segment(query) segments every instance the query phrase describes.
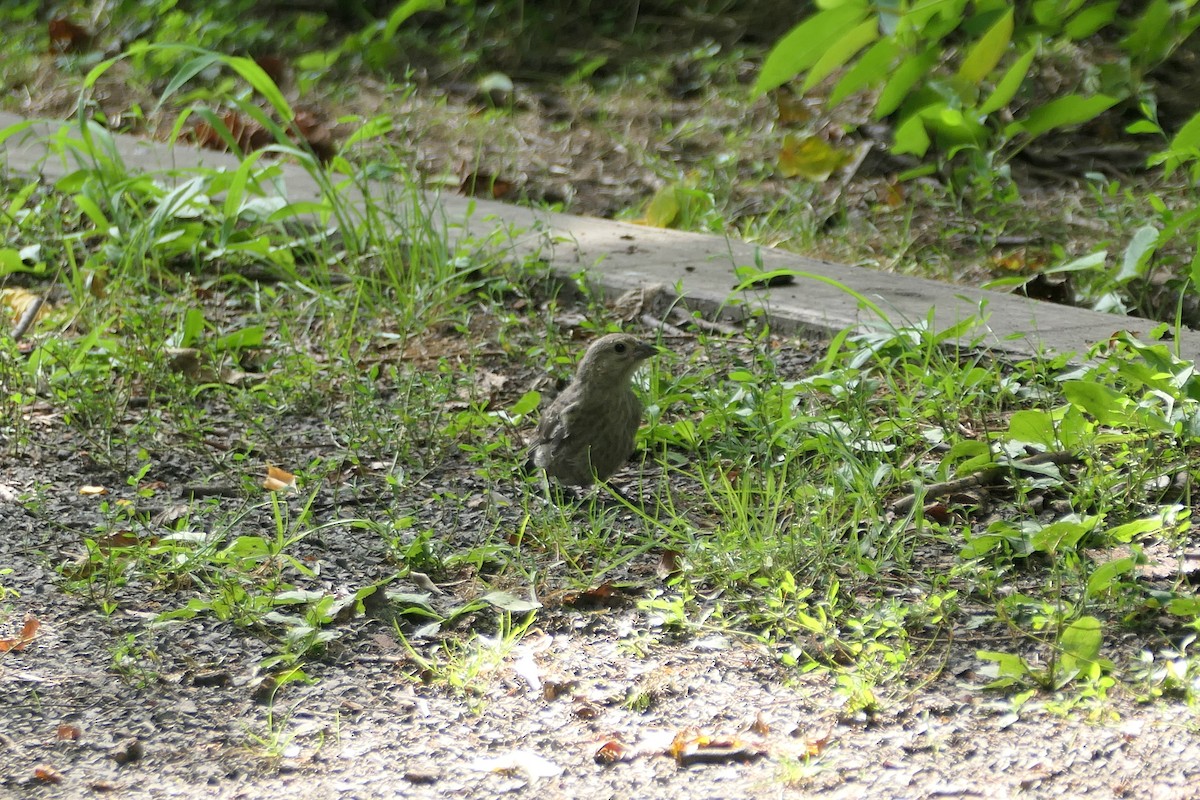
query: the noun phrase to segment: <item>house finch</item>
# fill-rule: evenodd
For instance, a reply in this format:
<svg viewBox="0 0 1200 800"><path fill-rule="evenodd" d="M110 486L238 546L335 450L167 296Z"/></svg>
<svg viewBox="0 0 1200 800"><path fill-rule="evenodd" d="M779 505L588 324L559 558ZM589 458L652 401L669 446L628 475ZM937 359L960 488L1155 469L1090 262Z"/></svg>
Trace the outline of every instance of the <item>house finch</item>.
<svg viewBox="0 0 1200 800"><path fill-rule="evenodd" d="M609 334L595 341L588 349L578 367L573 380L543 413L530 446L530 461L563 485L585 486L610 477L633 453L635 433L641 421L642 405L630 385L633 374L643 361L658 352L658 348L627 334Z"/></svg>

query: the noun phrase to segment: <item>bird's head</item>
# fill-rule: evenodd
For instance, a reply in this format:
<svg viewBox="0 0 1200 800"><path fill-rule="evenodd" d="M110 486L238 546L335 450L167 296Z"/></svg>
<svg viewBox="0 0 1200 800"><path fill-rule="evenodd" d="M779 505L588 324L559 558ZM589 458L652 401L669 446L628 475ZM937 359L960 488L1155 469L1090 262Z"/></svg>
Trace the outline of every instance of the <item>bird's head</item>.
<svg viewBox="0 0 1200 800"><path fill-rule="evenodd" d="M609 384L620 386L626 385L640 364L647 359L659 352L657 347L632 335L618 333L606 335L595 341L588 349L578 367L576 374L577 380L590 385Z"/></svg>

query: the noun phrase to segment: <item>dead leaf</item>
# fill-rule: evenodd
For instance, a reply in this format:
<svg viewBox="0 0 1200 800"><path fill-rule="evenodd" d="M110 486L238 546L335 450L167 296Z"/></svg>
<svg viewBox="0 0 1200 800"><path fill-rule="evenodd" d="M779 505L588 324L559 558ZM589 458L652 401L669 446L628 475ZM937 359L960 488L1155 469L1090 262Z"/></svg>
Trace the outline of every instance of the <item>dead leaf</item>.
<svg viewBox="0 0 1200 800"><path fill-rule="evenodd" d="M292 123L291 132L294 137L306 143L321 163L330 163L336 154L337 150L332 131L314 112L304 109L299 109L296 113Z"/></svg>
<svg viewBox="0 0 1200 800"><path fill-rule="evenodd" d="M107 495L108 491L105 487L93 485L85 485L80 488L79 493L84 496L100 496Z"/></svg>
<svg viewBox="0 0 1200 800"><path fill-rule="evenodd" d="M268 466L268 474L263 483L263 488L269 491L277 491L285 489L296 490L296 475L274 466Z"/></svg>
<svg viewBox="0 0 1200 800"><path fill-rule="evenodd" d="M78 25L64 18L55 18L48 23L49 43L49 53L54 54L81 53L86 51L90 48L93 36L90 32Z"/></svg>
<svg viewBox="0 0 1200 800"><path fill-rule="evenodd" d="M45 317L50 309L44 303L42 297L27 290L19 288L7 288L0 290L0 303L10 311L10 317L14 325L18 323L32 307L35 303L41 305L35 312L33 322L39 321Z"/></svg>
<svg viewBox="0 0 1200 800"><path fill-rule="evenodd" d="M157 544L157 537L151 536L143 539L131 531L125 530L113 533L98 539L96 543L101 552L107 552L114 549L134 547L143 544Z"/></svg>
<svg viewBox="0 0 1200 800"><path fill-rule="evenodd" d="M39 764L34 769L34 778L41 783L52 784L62 783L63 777L55 768L47 764Z"/></svg>
<svg viewBox="0 0 1200 800"><path fill-rule="evenodd" d="M626 759L630 751L628 747L622 743L616 740L609 740L602 745L593 757L594 761L598 764L607 766Z"/></svg>
<svg viewBox="0 0 1200 800"><path fill-rule="evenodd" d="M287 63L283 58L276 55L261 55L254 58L255 63L260 67L277 86L282 86L287 76Z"/></svg>
<svg viewBox="0 0 1200 800"><path fill-rule="evenodd" d="M777 110L777 119L779 126L785 128L801 126L810 121L813 115L810 107L804 98L796 95L790 91L781 88L775 94Z"/></svg>
<svg viewBox="0 0 1200 800"><path fill-rule="evenodd" d="M710 737L694 728L688 728L678 732L667 752L682 766L691 766L697 764L719 764L731 762L744 763L760 759L769 753L765 743L734 737L719 739Z"/></svg>
<svg viewBox="0 0 1200 800"><path fill-rule="evenodd" d="M501 199L509 195L515 187L515 183L498 177L482 170L465 173L460 183L459 193L463 195L496 199Z"/></svg>
<svg viewBox="0 0 1200 800"><path fill-rule="evenodd" d="M21 632L15 637L0 639L0 652L18 652L23 651L28 644L34 640L37 631L40 626L40 622L34 616L27 616L24 622Z"/></svg>
<svg viewBox="0 0 1200 800"><path fill-rule="evenodd" d="M118 742L109 752L109 757L113 759L117 764L124 764L134 762L140 760L144 755L144 748L141 742L135 738L131 737Z"/></svg>
<svg viewBox="0 0 1200 800"><path fill-rule="evenodd" d="M64 740L76 741L81 738L82 732L79 726L72 724L63 723L58 726L56 732L57 739Z"/></svg>
<svg viewBox="0 0 1200 800"><path fill-rule="evenodd" d="M671 550L664 550L656 567L656 574L660 579L665 580L677 574L682 571L683 556L679 551Z"/></svg>

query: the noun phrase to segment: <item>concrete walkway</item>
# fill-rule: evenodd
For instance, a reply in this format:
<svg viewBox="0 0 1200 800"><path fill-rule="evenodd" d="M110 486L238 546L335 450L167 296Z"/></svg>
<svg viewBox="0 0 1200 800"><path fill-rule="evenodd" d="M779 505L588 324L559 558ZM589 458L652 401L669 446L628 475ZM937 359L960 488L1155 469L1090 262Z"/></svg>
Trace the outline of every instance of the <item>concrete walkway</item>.
<svg viewBox="0 0 1200 800"><path fill-rule="evenodd" d="M924 320L932 309L938 330L982 313L987 323L976 331L985 346L1016 354L1031 354L1040 350L1080 355L1121 328L1145 335L1153 323L932 281L809 259L795 254L708 235L665 230L597 219L543 212L480 199L428 195L435 221L446 226L448 234L484 236L502 227L511 230L514 255L537 254L564 276L586 269L594 282L613 292L659 283L679 290L689 306L739 316L747 305L765 307L777 327L831 332L875 318L875 314L838 283L880 307L895 325ZM228 154L115 135L116 150L130 170L184 175L196 166L236 168L237 159ZM53 153L45 138L68 122L40 123L0 145L0 168L57 179L81 165ZM736 267L754 265L758 257L764 270L788 270L820 276L823 280L797 274L792 285L758 290L731 298ZM292 164L283 164L281 173L291 202L320 199L320 189L309 174ZM1200 354L1200 333L1185 332L1178 343L1180 355L1193 360ZM375 200L401 192L379 184L370 191ZM0 112L0 132L24 119Z"/></svg>

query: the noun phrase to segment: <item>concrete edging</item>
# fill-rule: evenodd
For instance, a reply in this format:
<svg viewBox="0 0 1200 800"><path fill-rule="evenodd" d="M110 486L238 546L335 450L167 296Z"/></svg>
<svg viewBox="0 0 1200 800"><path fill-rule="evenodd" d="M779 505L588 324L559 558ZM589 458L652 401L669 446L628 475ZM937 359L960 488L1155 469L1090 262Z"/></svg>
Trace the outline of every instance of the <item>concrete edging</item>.
<svg viewBox="0 0 1200 800"><path fill-rule="evenodd" d="M766 271L784 269L821 276L824 280L800 277L791 285L748 292L745 301L763 307L777 327L832 332L875 319L875 314L834 284L840 284L878 304L895 324L922 321L933 311L934 325L940 330L984 312L987 326L978 330L984 346L1020 356L1042 351L1083 356L1093 344L1124 328L1144 335L1155 323L1137 318L1121 317L1004 294L810 259L796 254L714 236L645 227L599 219L536 211L493 201L452 196L425 195L450 235L488 232L480 228L506 226L517 232L511 243L516 255L538 254L564 276L586 269L591 279L611 293L656 284L677 288L687 304L709 310L725 306L736 283L734 267L755 264L757 257ZM117 152L128 167L149 172L182 172L199 167L235 169L239 162L230 154L162 143L119 134L112 136ZM79 166L55 157L45 138L68 122L36 121L28 131L10 138L0 151L0 161L9 171L56 180ZM290 201L320 199L320 190L311 176L295 164L280 165ZM1180 355L1193 360L1200 352L1200 333L1184 331L1178 343ZM25 121L22 117L0 112L0 131ZM388 189L379 183L381 197Z"/></svg>

